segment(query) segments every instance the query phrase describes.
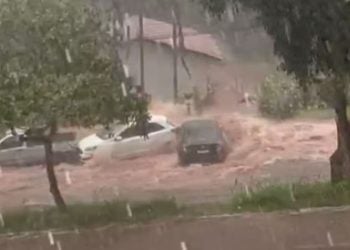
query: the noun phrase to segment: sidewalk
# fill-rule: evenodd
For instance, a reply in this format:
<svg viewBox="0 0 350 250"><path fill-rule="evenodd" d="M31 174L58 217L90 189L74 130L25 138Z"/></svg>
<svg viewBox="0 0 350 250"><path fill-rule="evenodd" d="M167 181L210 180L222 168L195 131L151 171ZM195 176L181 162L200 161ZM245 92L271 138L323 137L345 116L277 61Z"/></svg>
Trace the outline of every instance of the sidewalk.
<svg viewBox="0 0 350 250"><path fill-rule="evenodd" d="M112 226L96 230L90 230L82 232L54 233L55 243L59 242L60 248L56 245L50 246L49 238L47 232L41 235L12 238L0 238L0 250L36 250L40 249L85 250L184 250L304 250L339 250L350 249L350 208L332 209L323 211L293 214L260 214L236 216L226 216L207 218L156 223L144 226L124 228Z"/></svg>

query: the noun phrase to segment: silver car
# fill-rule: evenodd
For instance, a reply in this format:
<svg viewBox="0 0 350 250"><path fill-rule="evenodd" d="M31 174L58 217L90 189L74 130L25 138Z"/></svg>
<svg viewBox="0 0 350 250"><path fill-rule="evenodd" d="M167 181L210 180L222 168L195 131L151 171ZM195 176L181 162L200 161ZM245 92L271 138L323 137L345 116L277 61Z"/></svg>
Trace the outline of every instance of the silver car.
<svg viewBox="0 0 350 250"><path fill-rule="evenodd" d="M30 166L43 164L45 161L45 152L43 144L38 142L26 141L24 138L24 134L20 134L16 136L12 135L11 133L7 133L4 137L0 139L0 166L4 167L11 166ZM71 163L75 163L79 162L79 155L77 149L72 146L69 142L59 142L53 144L54 156L55 164L64 162Z"/></svg>

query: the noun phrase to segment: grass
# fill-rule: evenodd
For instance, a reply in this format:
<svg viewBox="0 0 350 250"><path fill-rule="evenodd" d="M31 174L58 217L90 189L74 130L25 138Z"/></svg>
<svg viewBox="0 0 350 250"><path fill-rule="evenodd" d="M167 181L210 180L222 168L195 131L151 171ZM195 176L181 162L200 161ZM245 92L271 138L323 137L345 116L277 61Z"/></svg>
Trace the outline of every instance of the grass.
<svg viewBox="0 0 350 250"><path fill-rule="evenodd" d="M307 119L325 120L334 119L335 117L335 113L333 109L329 108L327 109L318 109L302 110L297 113L296 118ZM347 108L347 114L349 118L350 116L350 106L348 107Z"/></svg>
<svg viewBox="0 0 350 250"><path fill-rule="evenodd" d="M20 232L29 231L41 231L51 229L67 229L86 228L102 226L112 223L128 224L141 223L145 223L157 219L164 219L178 216L181 212L182 209L172 200L157 200L146 203L129 204L132 212L132 217L129 216L127 207L128 203L127 202L119 201L107 202L99 204L82 204L70 205L66 214L60 212L55 208L50 208L43 211L24 210L6 213L3 215L5 227L0 227L0 233Z"/></svg>
<svg viewBox="0 0 350 250"><path fill-rule="evenodd" d="M296 210L304 208L317 207L332 207L346 205L350 205L350 181L337 184L326 183L306 184L284 185L279 185L266 187L249 195L245 194L239 194L238 196L234 197L231 203L231 212L268 212L280 210Z"/></svg>
<svg viewBox="0 0 350 250"><path fill-rule="evenodd" d="M329 183L282 185L269 186L248 193L241 193L234 196L231 201L223 204L216 203L187 206L180 206L173 200L157 200L146 203L138 203L130 205L132 212L132 217L128 216L127 203L122 201L107 202L100 204L84 204L70 205L68 214L63 214L54 208L47 209L43 211L39 211L25 210L10 212L3 215L5 227L0 227L0 233L13 233L32 231L41 231L51 229L66 229L87 228L103 226L113 223L123 225L141 223L147 223L156 220L161 220L180 217L193 219L200 216L217 215L230 213L257 212L267 212L289 210L297 210L302 208L319 207L333 207L345 205L350 205L350 182L345 182L333 185Z"/></svg>
<svg viewBox="0 0 350 250"><path fill-rule="evenodd" d="M335 116L334 111L331 109L313 109L309 110L302 110L297 113L296 118L307 119L326 120L333 119Z"/></svg>

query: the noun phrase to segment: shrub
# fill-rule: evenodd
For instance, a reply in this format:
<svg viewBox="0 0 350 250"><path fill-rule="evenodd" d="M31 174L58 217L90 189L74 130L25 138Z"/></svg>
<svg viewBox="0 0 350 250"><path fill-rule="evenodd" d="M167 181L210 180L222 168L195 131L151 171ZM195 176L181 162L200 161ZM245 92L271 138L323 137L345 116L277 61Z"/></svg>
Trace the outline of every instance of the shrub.
<svg viewBox="0 0 350 250"><path fill-rule="evenodd" d="M276 118L280 119L284 119L292 117L298 112L301 106L302 102L302 93L297 82L294 78L290 77L285 74L281 72L277 72L269 76L265 79L260 88L258 99L258 104L259 110L263 116Z"/></svg>

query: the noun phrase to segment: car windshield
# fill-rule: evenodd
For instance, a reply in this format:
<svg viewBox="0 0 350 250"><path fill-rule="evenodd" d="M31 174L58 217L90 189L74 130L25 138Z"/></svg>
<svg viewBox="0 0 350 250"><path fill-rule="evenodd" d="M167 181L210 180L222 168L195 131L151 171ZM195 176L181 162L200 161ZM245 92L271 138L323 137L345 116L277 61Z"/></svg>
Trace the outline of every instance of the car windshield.
<svg viewBox="0 0 350 250"><path fill-rule="evenodd" d="M116 124L109 128L103 128L97 131L96 136L103 140L107 140L113 138L113 137L115 134L117 132L121 130L123 126L120 124Z"/></svg>
<svg viewBox="0 0 350 250"><path fill-rule="evenodd" d="M184 134L183 134L185 141L187 144L208 143L214 143L219 141L220 137L219 129L214 121L208 121L204 120L202 121L194 121L184 125Z"/></svg>

